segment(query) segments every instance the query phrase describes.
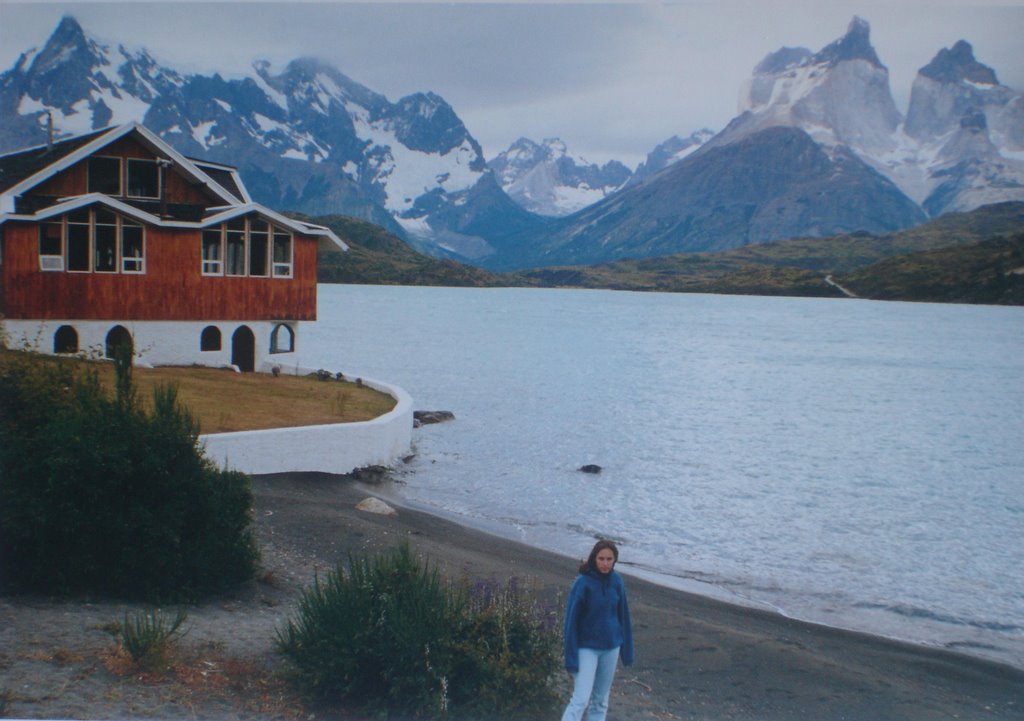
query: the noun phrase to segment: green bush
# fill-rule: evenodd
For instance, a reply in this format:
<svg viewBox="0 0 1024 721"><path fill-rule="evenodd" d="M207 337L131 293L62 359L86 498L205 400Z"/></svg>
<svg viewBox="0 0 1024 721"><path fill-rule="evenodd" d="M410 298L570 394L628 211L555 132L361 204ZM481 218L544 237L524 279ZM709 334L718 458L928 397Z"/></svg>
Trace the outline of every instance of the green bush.
<svg viewBox="0 0 1024 721"><path fill-rule="evenodd" d="M197 423L179 403L173 386L156 391L154 413L146 414L136 402L129 355L117 359L117 396L111 400L103 391L96 374L78 364L15 353L0 368L0 584L9 589L61 594L92 594L155 602L190 601L253 576L258 555L251 526L252 495L247 475L218 470L200 451Z"/></svg>
<svg viewBox="0 0 1024 721"><path fill-rule="evenodd" d="M558 666L557 637L550 615L543 615L536 603L513 584L500 589L487 584L452 586L443 582L436 570L417 560L406 543L377 558L350 558L348 572L339 566L302 595L296 616L278 633L278 646L290 661L293 679L300 689L318 701L346 706L368 714L401 718L535 718L550 714L558 703L554 680Z"/></svg>
<svg viewBox="0 0 1024 721"><path fill-rule="evenodd" d="M468 591L469 604L460 635L459 653L456 658L461 662L452 675L469 682L460 684L459 711L462 718L500 718L504 721L550 717L559 704L558 687L555 681L561 665L558 612L552 607L542 607L534 594L522 588L515 577L502 585L491 582L478 582Z"/></svg>

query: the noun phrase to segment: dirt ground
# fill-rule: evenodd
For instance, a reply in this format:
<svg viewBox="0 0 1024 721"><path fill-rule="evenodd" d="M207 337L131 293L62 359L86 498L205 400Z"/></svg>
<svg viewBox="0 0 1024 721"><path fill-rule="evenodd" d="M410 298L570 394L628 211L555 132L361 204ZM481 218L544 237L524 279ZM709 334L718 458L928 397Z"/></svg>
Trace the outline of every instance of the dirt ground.
<svg viewBox="0 0 1024 721"><path fill-rule="evenodd" d="M399 508L396 516L375 515L354 509L376 489L344 478L322 474L283 474L254 477L256 525L264 561L259 577L228 596L189 609L188 632L177 646L171 667L162 673L138 673L117 651L113 627L137 606L115 603L72 603L40 598L0 598L0 715L10 718L112 719L307 719L337 717L338 713L306 706L289 689L278 672L281 661L274 648L275 632L293 612L301 588L351 554L392 548L402 539L448 575L501 580L513 576L534 583L543 596L563 599L579 562L460 526L414 510ZM1024 718L1024 672L960 655L807 624L657 586L626 575L636 642L637 665L618 670L609 713L610 721L649 721L675 719L770 721L796 719L863 721L1007 720Z"/></svg>

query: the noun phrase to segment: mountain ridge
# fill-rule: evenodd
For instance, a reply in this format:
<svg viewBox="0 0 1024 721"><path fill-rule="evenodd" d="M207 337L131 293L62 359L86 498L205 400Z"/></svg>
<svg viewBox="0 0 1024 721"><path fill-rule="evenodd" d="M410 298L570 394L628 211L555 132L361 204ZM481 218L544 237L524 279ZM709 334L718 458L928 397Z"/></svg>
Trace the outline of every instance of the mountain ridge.
<svg viewBox="0 0 1024 721"><path fill-rule="evenodd" d="M44 143L48 115L58 133L83 132L101 125L138 120L186 154L237 166L256 200L271 207L317 215L344 213L378 223L424 253L501 270L564 262L600 262L623 257L734 247L792 236L856 231L887 232L948 211L961 211L994 202L1024 199L1024 96L998 82L995 71L976 60L966 40L942 50L917 75L905 119L892 101L887 71L870 42L870 24L855 16L844 35L817 51L783 47L758 63L743 90L743 111L718 133L703 131L665 141L624 181L628 168L610 162L597 167L571 155L561 141L532 145L544 151L506 178L485 160L481 147L452 107L436 92L419 92L391 101L317 58L297 58L279 70L260 60L244 78L183 74L160 65L147 52L103 45L87 36L73 17L65 15L44 47L26 52L0 78L0 146L9 149ZM531 187L548 200L544 215L529 211L508 189L527 176L537 179ZM599 201L580 207L553 207L571 195ZM769 160L777 166L772 173L759 166Z"/></svg>
<svg viewBox="0 0 1024 721"><path fill-rule="evenodd" d="M861 231L876 233L898 230L950 211L963 211L994 202L1024 200L1024 96L1002 85L981 85L965 77L995 80L995 74L980 70L966 41L929 65L931 74L953 62L967 65L968 72L943 72L953 80L942 84L920 73L912 90L909 129L892 98L886 69L871 46L869 23L855 16L844 36L815 53L803 48L783 48L763 58L743 90L741 112L725 128L680 161L549 227L529 244L522 242L518 256L489 260L489 268L507 269L549 265L598 263L626 257L644 257L684 251L720 250L795 236ZM777 171L781 167L802 169L804 174ZM811 146L817 148L819 163L811 160ZM763 166L770 161L777 173L766 172ZM748 177L758 177L758 185L750 185Z"/></svg>

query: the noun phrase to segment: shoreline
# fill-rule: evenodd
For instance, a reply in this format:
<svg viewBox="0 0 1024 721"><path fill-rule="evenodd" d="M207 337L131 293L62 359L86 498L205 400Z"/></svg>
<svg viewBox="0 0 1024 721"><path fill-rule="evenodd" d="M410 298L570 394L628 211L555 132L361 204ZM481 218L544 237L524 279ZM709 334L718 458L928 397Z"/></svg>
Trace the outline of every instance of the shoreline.
<svg viewBox="0 0 1024 721"><path fill-rule="evenodd" d="M796 718L929 721L939 718L1019 719L1024 708L1024 672L1004 664L943 649L917 645L863 633L795 620L772 611L747 607L665 586L628 573L627 583L635 629L637 665L619 669L609 719L692 719L782 721ZM324 503L320 490L327 488L346 519L358 522L362 550L384 550L406 537L414 549L449 576L530 578L542 598L563 600L576 573L578 559L467 525L396 499L381 486L341 482L330 476L284 474L256 479L280 499L313 492L303 503ZM368 496L379 497L395 506L398 516L372 516L344 509Z"/></svg>
<svg viewBox="0 0 1024 721"><path fill-rule="evenodd" d="M1024 657L1018 658L1005 649L971 641L931 642L912 637L849 625L844 625L800 616L768 601L745 597L708 582L656 570L624 559L618 567L620 573L670 590L732 606L739 610L755 610L775 615L780 618L814 627L857 634L931 651L945 652L971 659L1008 667L1024 674ZM378 483L362 485L365 491L379 496L395 507L438 517L456 525L506 541L544 552L562 556L574 563L579 562L569 554L534 544L516 536L514 526L490 520L469 518L441 508L434 508L423 502L404 498L401 493L400 483L386 477ZM585 540L585 545L593 542Z"/></svg>
<svg viewBox="0 0 1024 721"><path fill-rule="evenodd" d="M326 713L305 707L284 689L251 683L215 683L218 670L245 666L272 680L282 661L273 644L274 633L294 612L299 595L319 575L354 555L389 550L402 540L449 578L506 579L513 576L528 581L542 600L563 603L578 563L575 559L481 531L424 511L395 504L396 516L375 515L354 509L368 495L392 502L379 488L320 472L253 476L256 530L263 558L258 577L232 593L189 608L188 633L179 645L186 669L161 678L115 673L109 665L113 640L107 626L139 606L124 603L0 597L0 691L9 693L3 715L16 718L143 719L216 718L297 719ZM823 721L931 721L948 718L1010 721L1024 714L1024 672L1005 665L960 654L812 624L666 587L632 575L626 570L638 663L617 673L609 714L610 721L787 721L801 717Z"/></svg>

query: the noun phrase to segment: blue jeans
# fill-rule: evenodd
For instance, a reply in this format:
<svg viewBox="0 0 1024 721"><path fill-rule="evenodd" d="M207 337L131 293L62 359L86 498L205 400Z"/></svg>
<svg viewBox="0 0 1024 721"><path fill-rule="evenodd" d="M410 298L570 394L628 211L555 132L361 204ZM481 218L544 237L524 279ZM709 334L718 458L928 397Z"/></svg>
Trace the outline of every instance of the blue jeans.
<svg viewBox="0 0 1024 721"><path fill-rule="evenodd" d="M588 721L605 721L607 712L609 695L619 656L619 647L608 650L598 650L586 648L578 648L579 670L575 675L574 692L562 716L562 721L580 721L589 704Z"/></svg>

